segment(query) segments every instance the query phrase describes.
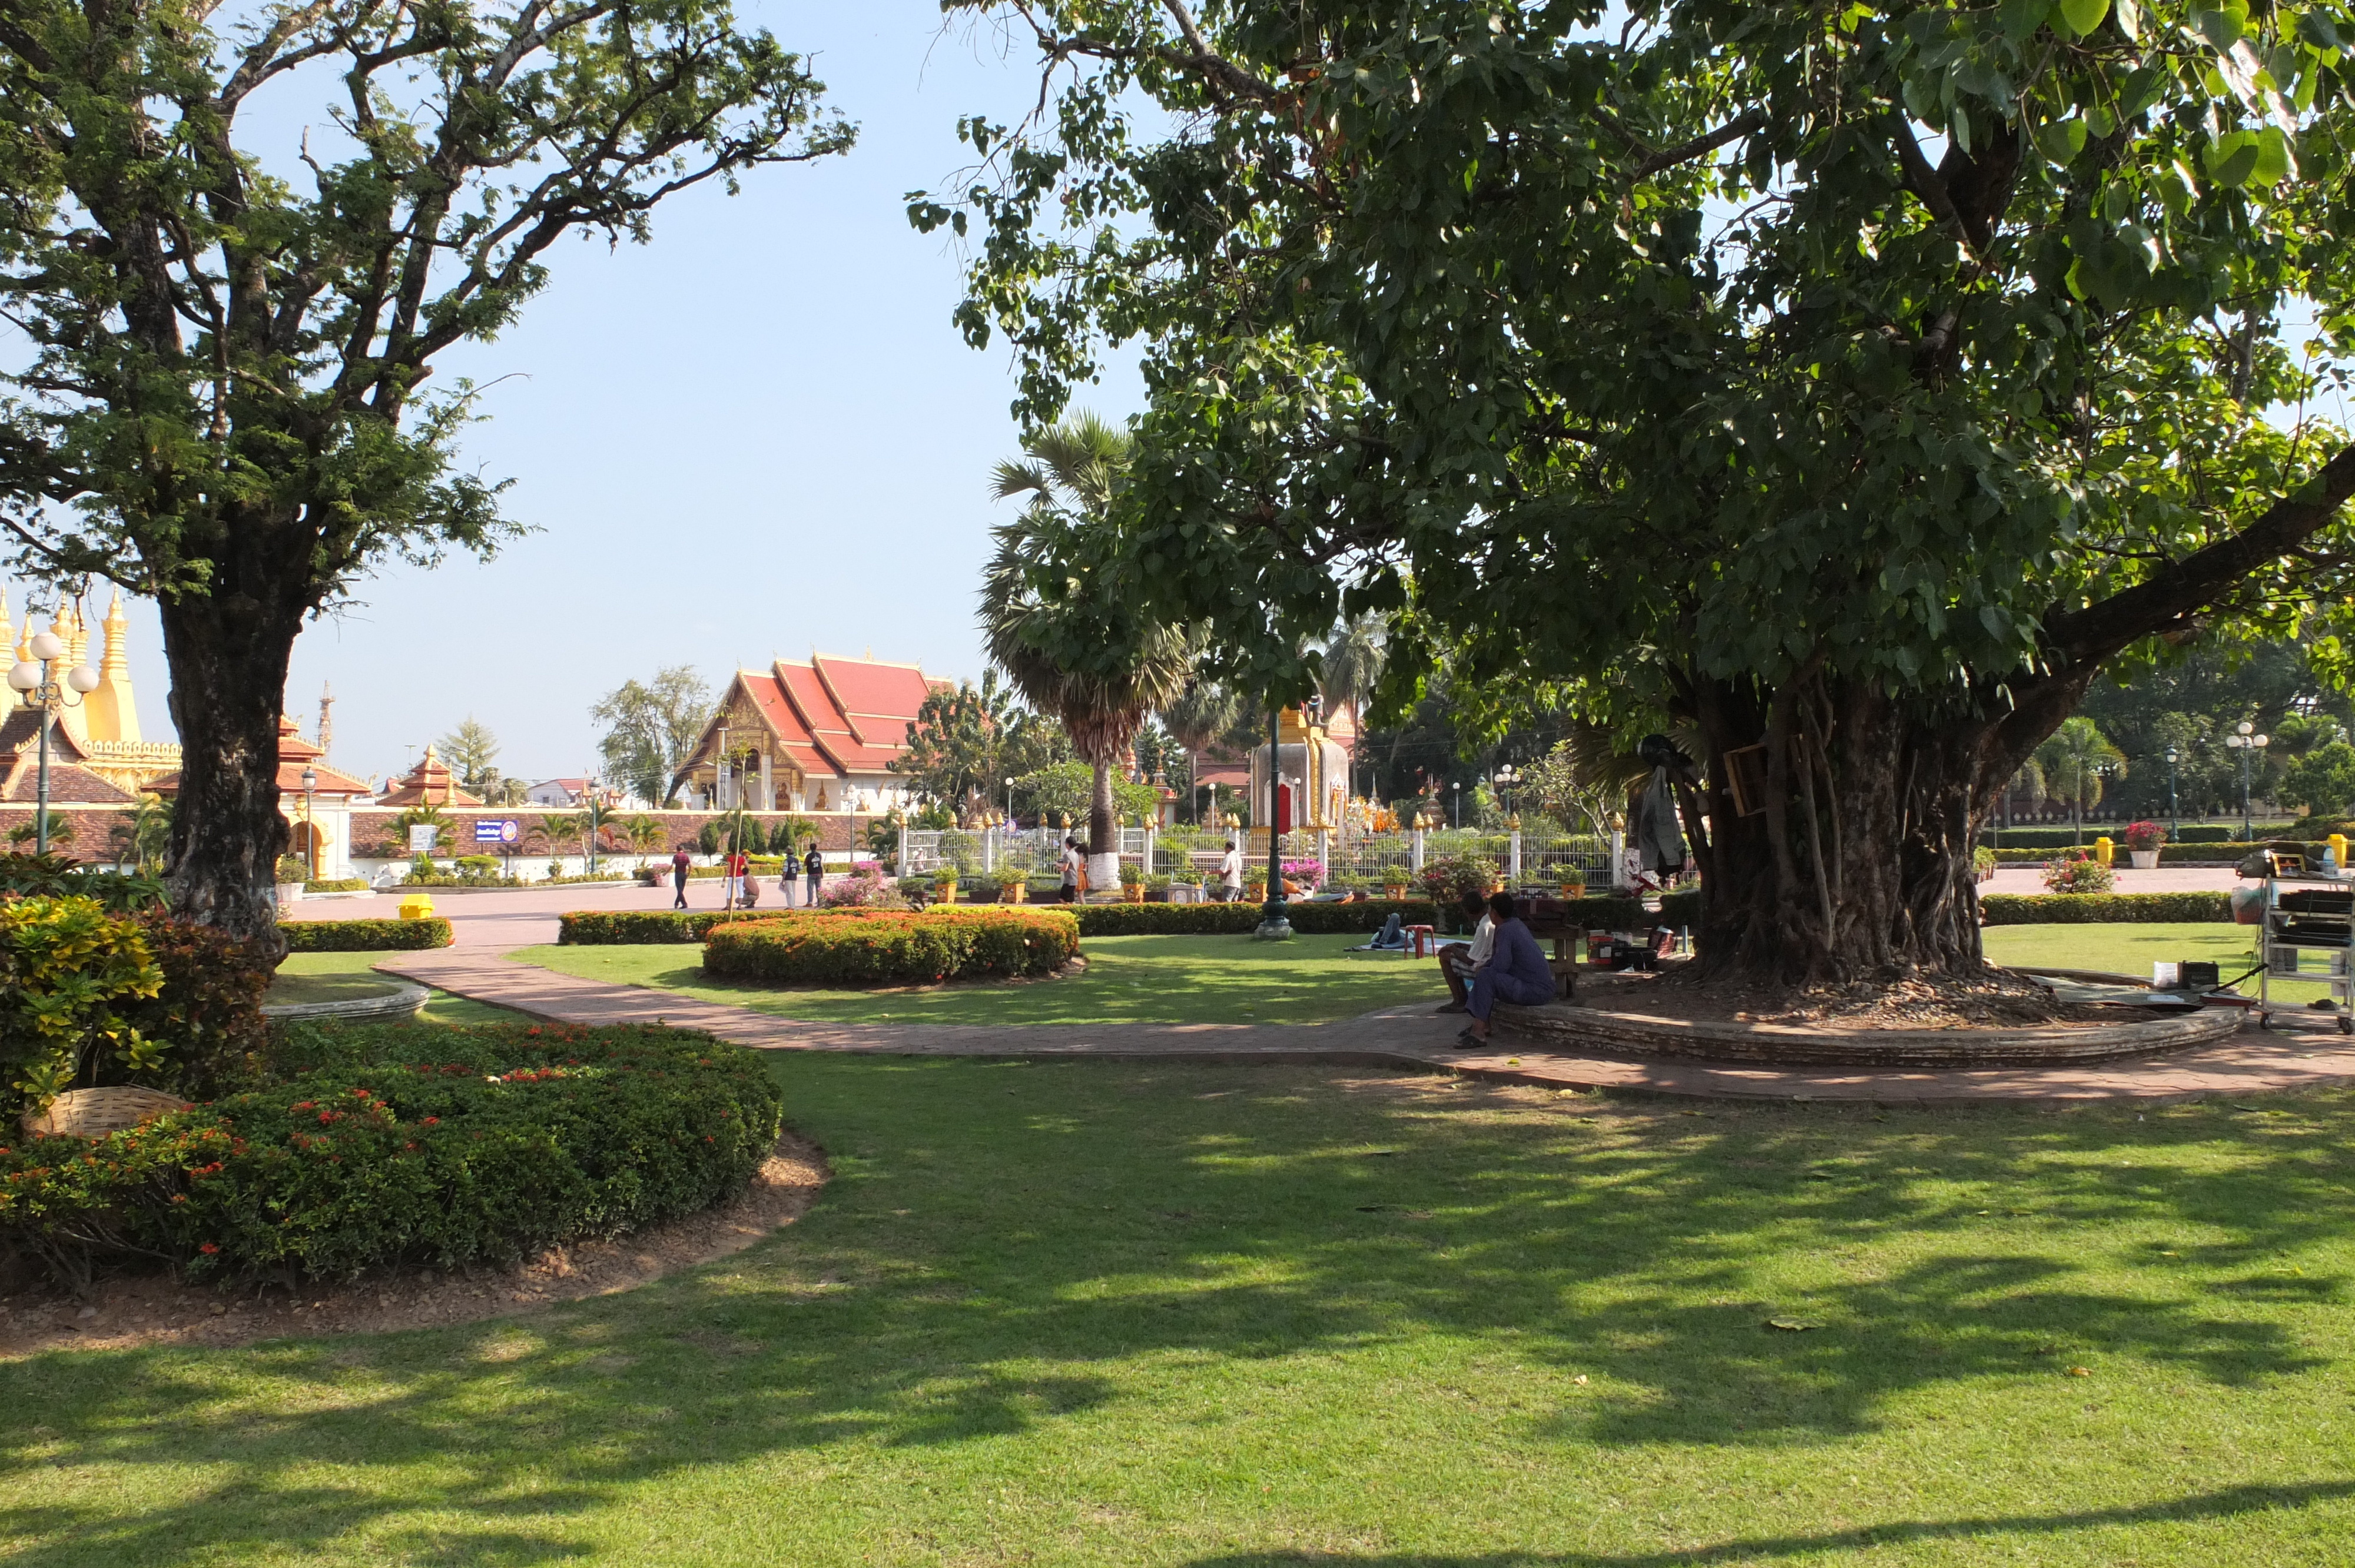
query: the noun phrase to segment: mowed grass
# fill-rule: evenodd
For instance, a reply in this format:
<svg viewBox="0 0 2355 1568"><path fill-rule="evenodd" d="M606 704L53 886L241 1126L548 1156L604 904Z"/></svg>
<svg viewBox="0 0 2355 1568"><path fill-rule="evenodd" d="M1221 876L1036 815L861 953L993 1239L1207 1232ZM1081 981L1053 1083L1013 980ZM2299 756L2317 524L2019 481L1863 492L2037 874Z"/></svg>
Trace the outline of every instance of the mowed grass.
<svg viewBox="0 0 2355 1568"><path fill-rule="evenodd" d="M376 993L405 982L373 970L370 966L378 960L410 955L389 951L290 953L282 962L265 1001L270 1003L302 1003L346 1000ZM530 1022L519 1012L460 997L436 990L420 1013L419 1022L454 1024Z"/></svg>
<svg viewBox="0 0 2355 1568"><path fill-rule="evenodd" d="M2255 964L2256 927L2213 923L2031 925L1988 927L1982 931L1984 951L1990 960L2005 964L2092 969L2127 974L2147 982L2154 960L2208 959L2220 964L2220 979L2228 982ZM2299 1007L2327 993L2324 984L2310 980L2274 982L2274 997ZM2238 988L2251 997L2257 993L2257 979L2251 977ZM2313 949L2306 961L2319 965L2321 953Z"/></svg>
<svg viewBox="0 0 2355 1568"><path fill-rule="evenodd" d="M1039 981L872 990L779 989L706 978L698 945L535 947L510 953L508 958L581 978L655 989L811 1021L961 1024L1099 1024L1108 1022L1315 1023L1338 1020L1418 1000L1445 1001L1445 986L1433 959L1345 951L1369 939L1364 935L1332 935L1264 944L1242 936L1154 936L1085 939L1085 973Z"/></svg>
<svg viewBox="0 0 2355 1568"><path fill-rule="evenodd" d="M794 1121L828 1150L837 1178L807 1218L744 1255L635 1290L506 1321L376 1338L75 1355L0 1365L7 1408L0 1552L38 1568L137 1564L1167 1564L1202 1568L1662 1568L1688 1564L2317 1564L2346 1561L2355 1528L2350 1414L2355 1097L2145 1108L1949 1110L1608 1101L1429 1078L1271 1068L780 1056L774 1063Z"/></svg>

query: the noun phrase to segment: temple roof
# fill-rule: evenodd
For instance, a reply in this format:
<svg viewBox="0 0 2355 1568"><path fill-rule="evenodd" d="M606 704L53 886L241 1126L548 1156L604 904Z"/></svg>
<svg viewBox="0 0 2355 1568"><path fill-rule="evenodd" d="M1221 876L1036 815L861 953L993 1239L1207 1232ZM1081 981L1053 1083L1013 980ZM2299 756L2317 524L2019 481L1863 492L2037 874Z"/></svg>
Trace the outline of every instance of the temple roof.
<svg viewBox="0 0 2355 1568"><path fill-rule="evenodd" d="M445 806L482 806L485 802L459 786L453 771L439 757L435 745L429 742L421 760L378 799L378 804L394 807L419 805Z"/></svg>
<svg viewBox="0 0 2355 1568"><path fill-rule="evenodd" d="M282 797L294 797L304 793L302 775L305 764L311 767L315 776L314 797L352 796L368 794L370 787L366 781L318 762L326 753L302 736L296 720L282 716L278 741L276 784ZM157 794L176 797L181 776L177 771L155 779L147 788ZM5 743L5 730L0 730L0 746Z"/></svg>
<svg viewBox="0 0 2355 1568"><path fill-rule="evenodd" d="M773 738L772 753L789 761L812 781L881 773L907 748L907 733L927 696L941 683L929 681L918 665L814 654L808 662L778 661L767 671L738 671L729 696L740 689ZM719 727L735 705L725 697L679 775L709 764L718 753Z"/></svg>
<svg viewBox="0 0 2355 1568"><path fill-rule="evenodd" d="M38 799L39 713L18 704L10 707L0 725L0 801L28 804ZM50 728L49 800L56 804L132 804L137 797L80 766L87 759L85 752L61 724Z"/></svg>

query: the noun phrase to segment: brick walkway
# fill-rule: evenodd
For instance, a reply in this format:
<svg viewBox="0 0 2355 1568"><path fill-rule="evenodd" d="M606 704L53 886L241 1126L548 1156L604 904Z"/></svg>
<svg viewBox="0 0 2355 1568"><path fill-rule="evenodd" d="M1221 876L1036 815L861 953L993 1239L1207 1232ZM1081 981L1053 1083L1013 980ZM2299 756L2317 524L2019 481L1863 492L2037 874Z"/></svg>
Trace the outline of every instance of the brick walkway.
<svg viewBox="0 0 2355 1568"><path fill-rule="evenodd" d="M478 949L453 948L384 960L376 967L460 995L554 1022L591 1025L664 1022L703 1030L747 1047L888 1054L1233 1062L1273 1061L1344 1065L1391 1065L1557 1088L1625 1090L1691 1097L1902 1103L2158 1100L2296 1090L2355 1080L2355 1044L2324 1024L2267 1034L2249 1028L2222 1044L2158 1058L2045 1069L1870 1072L1792 1071L1508 1049L1476 1054L1452 1049L1460 1020L1416 1004L1324 1025L965 1026L800 1022L673 994L579 979L506 960Z"/></svg>

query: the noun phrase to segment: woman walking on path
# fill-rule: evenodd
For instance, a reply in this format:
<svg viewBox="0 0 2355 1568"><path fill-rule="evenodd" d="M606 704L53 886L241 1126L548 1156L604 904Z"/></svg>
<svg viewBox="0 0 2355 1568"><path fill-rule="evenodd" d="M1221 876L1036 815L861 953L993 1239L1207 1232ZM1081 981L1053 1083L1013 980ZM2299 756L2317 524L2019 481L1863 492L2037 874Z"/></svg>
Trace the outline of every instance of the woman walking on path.
<svg viewBox="0 0 2355 1568"><path fill-rule="evenodd" d="M673 877L676 892L674 908L684 909L688 907L686 895L690 873L691 858L684 843L676 848L672 862Z"/></svg>
<svg viewBox="0 0 2355 1568"><path fill-rule="evenodd" d="M1474 1022L1457 1035L1459 1044L1468 1049L1487 1044L1491 1033L1490 1015L1498 1001L1522 1005L1534 1005L1554 1000L1554 979L1534 936L1517 916L1512 894L1500 890L1490 896L1489 906L1493 926L1493 944L1489 961L1473 977L1467 1005Z"/></svg>

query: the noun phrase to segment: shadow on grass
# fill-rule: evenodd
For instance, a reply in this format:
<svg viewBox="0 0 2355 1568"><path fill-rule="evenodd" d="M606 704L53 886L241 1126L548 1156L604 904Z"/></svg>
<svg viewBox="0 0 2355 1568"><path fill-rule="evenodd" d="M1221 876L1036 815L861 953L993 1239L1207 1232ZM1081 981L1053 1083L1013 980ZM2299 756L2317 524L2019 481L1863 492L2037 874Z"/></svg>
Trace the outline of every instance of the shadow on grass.
<svg viewBox="0 0 2355 1568"><path fill-rule="evenodd" d="M852 991L766 986L706 976L698 947L682 945L545 947L518 949L508 957L572 976L653 989L815 1022L891 1022L943 1024L1091 1025L1125 1022L1318 1022L1348 1018L1421 998L1444 999L1444 987L1434 967L1389 955L1350 954L1346 949L1369 939L1360 934L1305 937L1284 945L1259 944L1245 935L1092 938L1084 944L1090 964L1081 974L1051 980Z"/></svg>
<svg viewBox="0 0 2355 1568"><path fill-rule="evenodd" d="M535 1563L585 1554L574 1535L651 1481L795 1450L972 1457L1076 1418L1149 1450L1171 1418L1138 1392L1139 1360L1345 1358L1369 1346L1485 1343L1598 1384L1575 1401L1499 1417L1493 1441L1533 1450L1672 1445L1705 1453L1827 1444L1873 1432L1894 1400L1976 1380L2059 1376L2078 1357L2239 1387L2315 1367L2296 1316L2344 1288L2275 1260L2341 1228L2348 1097L2319 1097L2264 1121L2194 1108L2136 1122L2122 1113L1894 1113L1757 1107L1705 1118L1640 1107L1585 1121L1539 1101L1398 1077L1338 1087L1302 1070L802 1057L776 1060L794 1121L828 1149L837 1177L815 1211L784 1237L708 1269L535 1317L374 1339L277 1343L243 1351L59 1355L0 1367L0 1397L20 1416L0 1436L1 1527L18 1564L185 1562L343 1550L422 1563ZM2243 1489L2105 1513L1891 1526L1650 1556L1217 1557L1208 1563L1695 1563L1909 1539L2203 1516L2346 1496L2344 1485ZM86 1472L62 1501L48 1483L59 1466ZM1817 1325L1790 1333L1765 1327L1770 1314Z"/></svg>
<svg viewBox="0 0 2355 1568"><path fill-rule="evenodd" d="M1945 1541L1985 1541L1990 1547L2062 1533L2148 1523L2211 1521L2355 1496L2355 1481L2241 1487L2147 1505L2048 1515L2023 1515L1926 1521L1903 1521L1855 1530L1742 1539L1703 1548L1638 1553L1552 1553L1515 1552L1469 1554L1289 1552L1220 1554L1189 1560L1187 1568L1703 1568L1712 1564L1883 1548Z"/></svg>

